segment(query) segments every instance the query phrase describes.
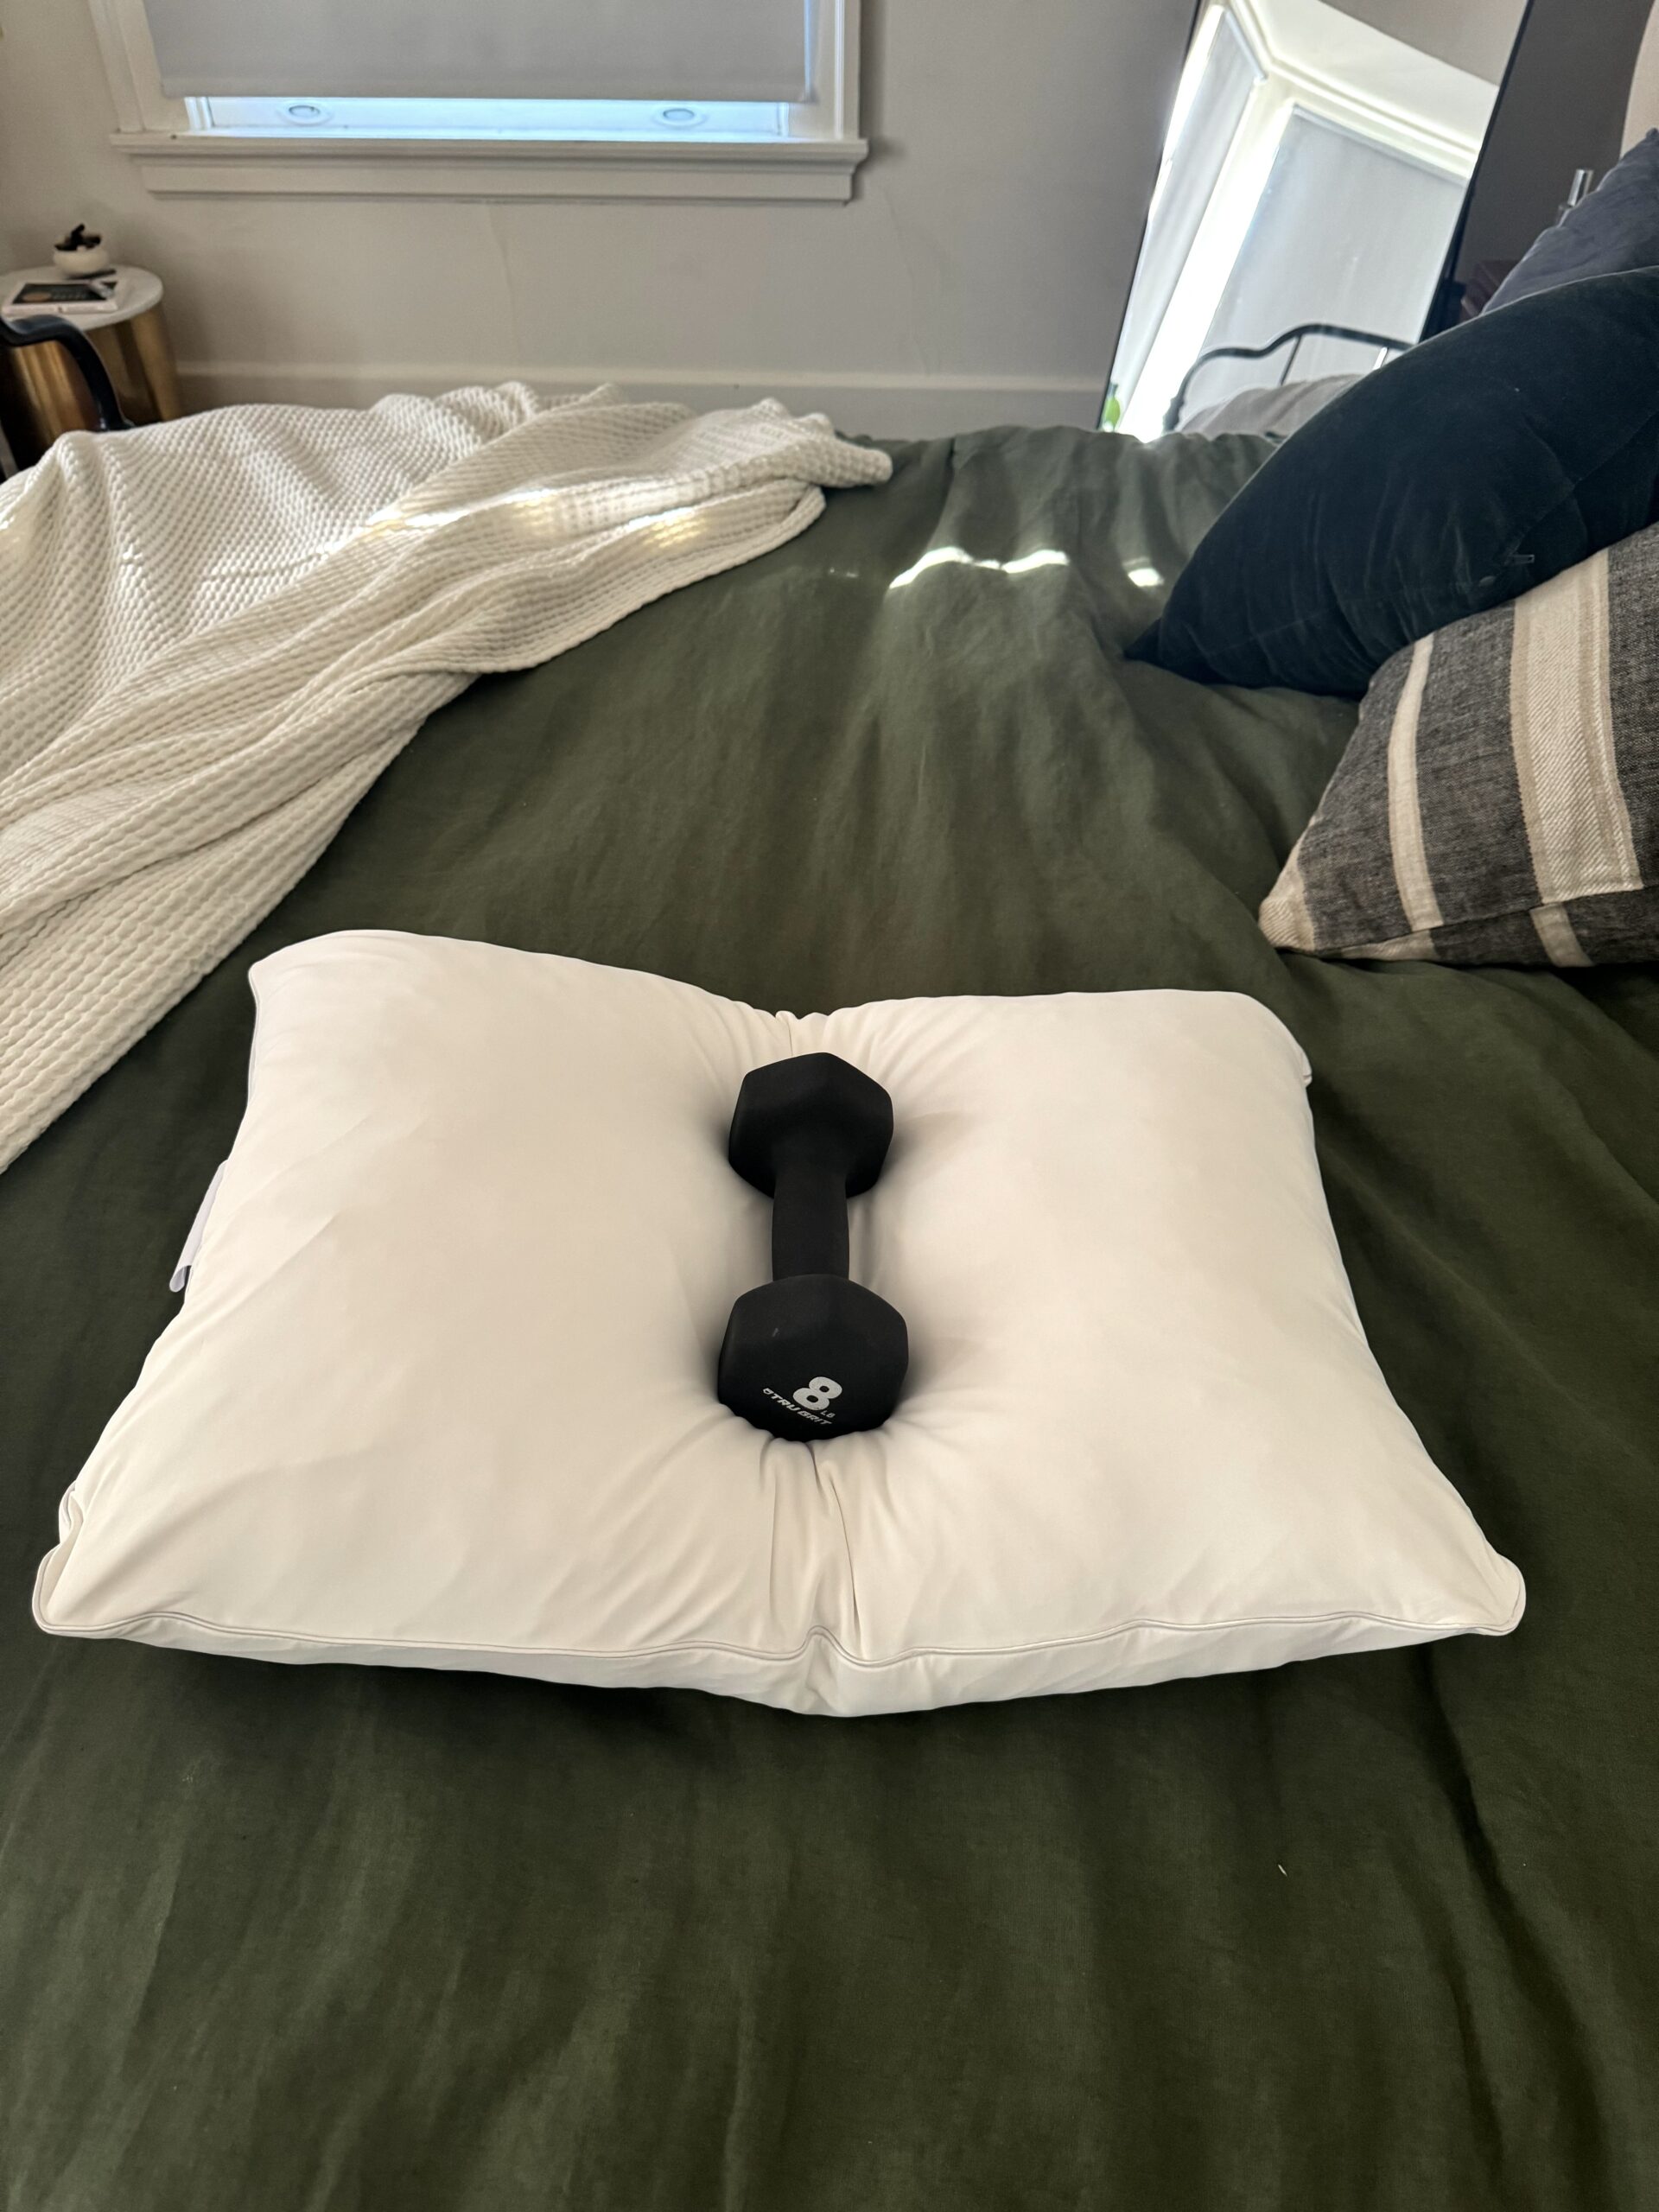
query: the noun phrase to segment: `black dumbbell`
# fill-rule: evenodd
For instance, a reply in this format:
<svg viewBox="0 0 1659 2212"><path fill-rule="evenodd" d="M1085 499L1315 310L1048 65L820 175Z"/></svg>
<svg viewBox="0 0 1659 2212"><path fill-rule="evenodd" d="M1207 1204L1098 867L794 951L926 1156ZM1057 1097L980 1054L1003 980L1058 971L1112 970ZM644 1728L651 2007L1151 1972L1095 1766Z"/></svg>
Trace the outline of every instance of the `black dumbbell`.
<svg viewBox="0 0 1659 2212"><path fill-rule="evenodd" d="M751 1071L741 1085L728 1137L728 1158L736 1173L773 1199L772 1247L773 1281L741 1295L732 1311L718 1362L717 1394L726 1407L775 1435L805 1441L879 1426L893 1409L908 1366L907 1332L902 1315L874 1293L849 1280L848 1198L869 1189L880 1172L893 1132L892 1101L881 1085L836 1055L820 1052L783 1060Z"/></svg>

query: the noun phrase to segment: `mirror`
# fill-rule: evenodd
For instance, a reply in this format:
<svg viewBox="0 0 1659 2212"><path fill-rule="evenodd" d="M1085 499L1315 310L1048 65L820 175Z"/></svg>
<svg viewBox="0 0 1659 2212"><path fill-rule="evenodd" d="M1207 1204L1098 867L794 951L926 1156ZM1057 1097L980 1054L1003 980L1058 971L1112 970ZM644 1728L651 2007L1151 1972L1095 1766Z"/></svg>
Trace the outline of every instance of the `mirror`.
<svg viewBox="0 0 1659 2212"><path fill-rule="evenodd" d="M1153 438L1166 429L1207 427L1224 406L1236 417L1240 393L1271 391L1247 427L1290 428L1317 404L1328 379L1361 374L1417 341L1429 316L1528 2L1524 0L1201 0L1175 103L1106 399L1102 425Z"/></svg>

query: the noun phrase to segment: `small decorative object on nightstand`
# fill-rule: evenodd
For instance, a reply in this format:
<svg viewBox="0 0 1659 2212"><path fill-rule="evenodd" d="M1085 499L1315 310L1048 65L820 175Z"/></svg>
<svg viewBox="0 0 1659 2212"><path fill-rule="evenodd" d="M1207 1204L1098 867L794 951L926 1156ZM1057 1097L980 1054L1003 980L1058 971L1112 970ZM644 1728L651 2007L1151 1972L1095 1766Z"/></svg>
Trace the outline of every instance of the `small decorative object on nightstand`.
<svg viewBox="0 0 1659 2212"><path fill-rule="evenodd" d="M88 337L108 371L123 412L132 424L175 419L183 412L172 350L162 315L162 281L148 270L110 264L104 241L79 225L57 250L58 264L14 271L0 278L0 318L15 324L35 318L56 319ZM98 416L84 380L65 346L38 343L23 349L0 348L0 402L3 402L5 429L19 462L27 466L66 430L98 427Z"/></svg>
<svg viewBox="0 0 1659 2212"><path fill-rule="evenodd" d="M84 224L77 223L52 249L54 266L68 277L114 277L113 255L101 233L89 231Z"/></svg>

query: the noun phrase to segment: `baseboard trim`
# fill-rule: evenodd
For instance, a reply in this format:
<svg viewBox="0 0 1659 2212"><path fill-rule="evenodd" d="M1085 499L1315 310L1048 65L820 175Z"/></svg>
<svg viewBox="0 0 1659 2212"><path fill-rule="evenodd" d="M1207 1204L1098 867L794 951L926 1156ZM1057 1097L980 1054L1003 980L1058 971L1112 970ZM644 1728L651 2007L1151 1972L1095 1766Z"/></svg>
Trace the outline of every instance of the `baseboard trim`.
<svg viewBox="0 0 1659 2212"><path fill-rule="evenodd" d="M465 385L493 385L518 378L550 393L576 392L610 382L632 397L674 400L700 409L746 405L771 395L798 412L822 411L849 433L898 437L934 436L1001 423L1092 427L1097 420L1103 378L997 378L884 372L828 373L539 367L496 365L279 365L186 360L179 367L187 403L195 407L254 401L316 406L359 406L397 391L431 396Z"/></svg>

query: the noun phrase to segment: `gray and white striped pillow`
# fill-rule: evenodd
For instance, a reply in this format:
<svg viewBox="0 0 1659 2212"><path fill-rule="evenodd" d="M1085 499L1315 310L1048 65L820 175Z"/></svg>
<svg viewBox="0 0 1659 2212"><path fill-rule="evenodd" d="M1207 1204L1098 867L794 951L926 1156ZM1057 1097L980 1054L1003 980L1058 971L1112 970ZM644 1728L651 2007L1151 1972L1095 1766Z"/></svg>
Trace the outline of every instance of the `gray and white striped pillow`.
<svg viewBox="0 0 1659 2212"><path fill-rule="evenodd" d="M1277 946L1332 957L1575 966L1659 958L1659 526L1655 524L1516 600L1447 626L1396 654L1379 671L1364 698L1357 730L1319 806L1259 913L1262 928Z"/></svg>

